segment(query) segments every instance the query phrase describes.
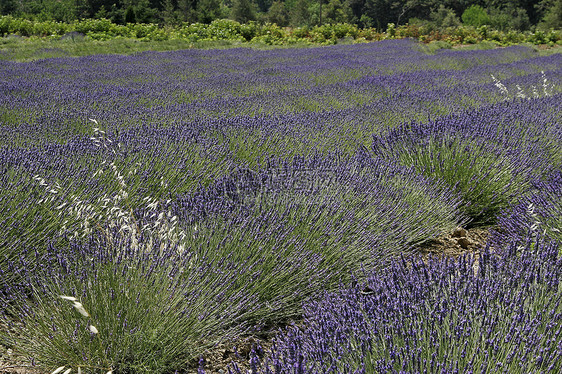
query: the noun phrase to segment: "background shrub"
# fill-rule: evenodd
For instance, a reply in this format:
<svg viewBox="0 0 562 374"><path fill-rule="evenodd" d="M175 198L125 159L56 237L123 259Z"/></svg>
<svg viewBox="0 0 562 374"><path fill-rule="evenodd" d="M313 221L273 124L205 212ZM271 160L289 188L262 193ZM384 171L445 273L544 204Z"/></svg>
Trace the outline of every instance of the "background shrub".
<svg viewBox="0 0 562 374"><path fill-rule="evenodd" d="M464 11L461 17L464 24L467 25L477 27L490 24L490 19L485 9L478 5L472 5Z"/></svg>

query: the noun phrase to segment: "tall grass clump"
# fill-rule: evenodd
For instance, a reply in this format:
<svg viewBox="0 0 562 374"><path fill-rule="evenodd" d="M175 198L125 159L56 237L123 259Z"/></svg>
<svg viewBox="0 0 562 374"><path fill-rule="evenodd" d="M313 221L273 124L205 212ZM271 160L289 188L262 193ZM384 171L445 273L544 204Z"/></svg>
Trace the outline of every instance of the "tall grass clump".
<svg viewBox="0 0 562 374"><path fill-rule="evenodd" d="M444 181L463 197L464 203L461 209L471 220L471 225L483 225L495 223L497 214L508 207L529 190L531 180L545 176L554 168L554 159L557 154L547 147L548 143L540 133L541 129L534 128L530 125L504 124L493 120L497 107L481 110L425 123L406 124L381 135L375 135L372 147L375 155L396 161L402 165L413 166L415 170L429 177Z"/></svg>
<svg viewBox="0 0 562 374"><path fill-rule="evenodd" d="M476 263L473 258L463 257L458 261L431 258L427 264L420 260L409 264L396 262L390 272L374 274L364 283L354 287L346 287L335 293L328 293L304 306L305 316L303 323L280 332L263 360L254 354L251 363L253 373L331 373L460 372L517 373L555 372L562 370L562 297L560 285L562 261L558 255L559 245L541 240L526 243L524 252L519 253L515 244L505 245L502 258L486 250ZM242 372L238 367L232 367L231 372Z"/></svg>
<svg viewBox="0 0 562 374"><path fill-rule="evenodd" d="M520 172L519 166L500 153L486 141L473 139L467 140L462 137L453 135L440 137L428 134L423 140L408 144L407 140L399 144L393 144L392 152L397 153L395 157L404 165L414 165L417 171L446 182L456 191L461 194L466 203L462 208L463 212L471 218L471 224L486 224L493 223L496 215L501 209L507 207L512 200L527 188L527 182Z"/></svg>

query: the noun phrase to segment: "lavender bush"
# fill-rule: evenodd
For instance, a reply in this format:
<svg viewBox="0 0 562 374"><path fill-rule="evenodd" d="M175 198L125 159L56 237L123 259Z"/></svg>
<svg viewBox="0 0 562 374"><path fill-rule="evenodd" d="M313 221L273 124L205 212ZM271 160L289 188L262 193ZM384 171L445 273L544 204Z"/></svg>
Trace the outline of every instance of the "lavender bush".
<svg viewBox="0 0 562 374"><path fill-rule="evenodd" d="M233 292L234 278L248 270L229 259L225 259L221 268L207 266L203 260L195 262L192 254L177 255L177 247L170 247L158 242L144 246L142 251L134 250L131 242L91 242L89 243L71 243L68 248L52 247L48 253L40 258L42 264L41 269L27 272L26 283L10 287L13 293L32 290L30 298L20 298L4 311L2 321L10 325L15 317L23 326L6 336L3 332L3 344L10 346L16 352L30 358L35 366L52 370L60 366L66 366L90 373L103 371L146 373L167 373L184 367L206 348L219 341L244 331L243 313L256 303L239 285ZM79 304L73 309L67 298L74 298Z"/></svg>
<svg viewBox="0 0 562 374"><path fill-rule="evenodd" d="M502 257L489 252L484 252L476 263L473 258L464 257L457 261L443 261L432 258L427 262L395 263L390 272L373 274L366 283L350 288L345 286L339 293L327 293L317 300L306 304L304 323L280 332L274 343L272 350L262 362L255 351L251 362L253 372L276 373L380 373L455 372L510 373L555 372L562 369L561 319L562 315L560 288L561 260L558 255L559 245L540 240L527 243L526 250L519 254L515 245L506 246ZM242 372L235 365L230 372Z"/></svg>
<svg viewBox="0 0 562 374"><path fill-rule="evenodd" d="M486 51L443 52L436 55L427 55L416 50L416 43L406 40L361 45L294 50L256 51L245 49L144 53L133 56L92 56L74 59L45 60L21 64L4 62L0 65L6 79L6 89L0 92L0 106L2 110L2 139L11 139L5 145L14 146L51 143L65 143L90 133L86 118L96 118L113 133L117 130L145 146L151 146L158 132L167 132L175 138L189 134L225 135L227 140L245 130L258 139L263 135L283 135L278 151L286 151L287 140L294 140L296 146L309 147L316 143L332 148L333 144L353 146L358 138L370 142L369 135L375 130L414 119L421 120L502 100L503 96L492 83L491 73L513 91L512 82L526 86L521 79L532 75L533 85L539 85L542 70L553 85L552 96L560 91L559 56L537 57L530 48L516 47ZM131 139L116 139L124 144L132 144Z"/></svg>
<svg viewBox="0 0 562 374"><path fill-rule="evenodd" d="M135 219L160 213L172 195L191 189L195 183L202 184L206 178L213 179L213 170L228 168L228 161L220 157L221 147L210 148L219 153L219 157L209 154L209 147L205 153L188 146L189 133L176 141L182 143L183 154L176 152L179 146L169 139L168 149L162 149L166 145L156 139L157 144L162 150L158 154L166 159L166 154L174 154L177 162L170 164L162 163L154 164L143 152L147 146L136 142L127 145L109 137L105 140L113 142L109 148L96 146L90 138L76 140L65 145L48 145L39 152L35 149L5 148L3 154L3 165L8 169L0 176L6 188L1 190L1 221L5 229L0 232L0 269L4 275L0 280L0 285L13 279L17 268L34 266L34 251L44 251L51 240L65 241L63 234L69 236L83 236L87 234L80 225L88 224L90 229L101 223L104 228L121 213L119 220L128 219L131 226L133 209ZM150 230L163 229L169 222L168 211L164 210L164 217L149 220L141 225L157 225ZM200 141L201 148L211 146L208 142ZM146 208L157 201L161 204L156 207Z"/></svg>
<svg viewBox="0 0 562 374"><path fill-rule="evenodd" d="M532 192L524 196L515 204L502 212L498 220L498 228L493 233L491 240L494 246L498 247L503 243L507 241L522 243L530 236L531 238L541 235L553 240L562 241L562 201L559 194L562 190L562 175L559 170L543 180L539 179L533 183L533 188Z"/></svg>
<svg viewBox="0 0 562 374"><path fill-rule="evenodd" d="M465 202L463 210L472 220L472 225L478 225L495 223L497 214L530 190L531 179L542 177L559 167L560 156L562 152L559 142L553 143L550 137L554 135L554 139L560 139L560 124L554 121L545 123L544 127L532 122L527 122L522 118L506 121L506 110L527 110L537 104L524 101L501 104L474 111L448 116L434 121L406 124L374 137L373 152L382 157L396 160L401 164L411 166L424 175L446 181L452 187L462 195Z"/></svg>
<svg viewBox="0 0 562 374"><path fill-rule="evenodd" d="M37 203L55 203L56 209L52 214L62 221L60 229L46 249L38 248L30 253L21 252L21 261L7 259L7 273L12 276L11 282L3 283L0 296L4 306L0 320L9 326L15 317L24 326L18 331L0 332L3 343L31 359L32 364L45 368L66 366L87 372L109 371L128 372L169 372L186 365L207 347L244 330L246 316L258 303L235 279L249 269L225 256L219 266L213 266L203 257L185 250L185 233L177 227L177 217L160 210L159 201L149 196L143 199L146 206L142 215L136 214L130 204L128 186L117 165L112 162L96 171L96 176L109 172L117 186L93 202L85 200L79 195L65 196L59 182L52 185L39 176L33 177L46 193ZM96 129L93 143L115 153L111 140L103 135L103 131ZM83 318L78 318L74 310L65 306L66 301L72 301L76 310Z"/></svg>
<svg viewBox="0 0 562 374"><path fill-rule="evenodd" d="M443 185L412 174L412 170L398 167L390 163L359 154L352 158L336 157L295 158L290 161L272 160L260 171L241 169L220 180L210 188L177 199L173 212L178 215L180 222L188 222L186 251L203 252L218 263L225 256L233 256L241 262L258 261L253 267L255 275L252 279L239 278L242 284L249 283L253 293L269 307L256 310L256 320L274 321L300 315L302 301L326 289L332 289L362 265L371 268L383 268L393 258L405 253L411 253L414 246L433 236L449 231L465 219L458 211L459 198Z"/></svg>
<svg viewBox="0 0 562 374"><path fill-rule="evenodd" d="M54 205L62 223L58 235L70 239L70 247L49 245L45 254L38 250L30 254L41 267L8 261L22 281L5 285L2 300L13 306L6 310L25 324L24 331L8 338L6 343L37 361L42 367L61 365L88 369L142 372L166 371L186 364L209 345L232 336L232 331L241 332L245 324L268 324L300 315L303 301L348 279L351 272L363 265L378 268L425 238L454 228L462 219L457 210L459 199L442 185L413 175L411 171L381 160L372 159L364 152L351 159L332 157L296 158L290 163L271 160L266 168L258 173L239 171L198 194L178 200L184 204L172 204L168 212L157 210L166 207L155 198L144 197L145 207L134 209L130 204L130 194L124 171L113 162L95 172L94 176L109 174L114 181L114 188L93 202L80 195L65 196L59 183L52 185L39 176L33 177L46 193L39 201ZM84 326L72 320L72 308L64 309L56 295L73 297L90 311L81 314L92 319ZM112 153L118 153L112 141L98 128L92 142ZM183 340L172 344L172 331L180 332ZM44 323L49 310L52 316L49 323ZM392 247L393 251L380 251L383 246ZM20 297L31 292L31 298Z"/></svg>

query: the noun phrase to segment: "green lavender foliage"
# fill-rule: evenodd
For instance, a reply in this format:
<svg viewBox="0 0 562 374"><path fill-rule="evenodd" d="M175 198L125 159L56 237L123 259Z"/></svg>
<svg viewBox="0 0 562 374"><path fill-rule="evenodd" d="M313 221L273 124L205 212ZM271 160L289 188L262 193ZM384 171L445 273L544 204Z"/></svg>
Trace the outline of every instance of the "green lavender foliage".
<svg viewBox="0 0 562 374"><path fill-rule="evenodd" d="M33 358L40 367L53 369L62 365L92 373L109 371L135 373L167 373L185 367L207 348L222 340L242 333L246 325L240 317L254 304L240 285L232 291L231 281L242 268L228 259L224 267L214 268L194 258L192 254L176 253L178 247L170 248L164 243L141 243L137 250L133 250L131 242L110 243L101 241L97 244L75 243L67 247L52 247L51 256L42 257L43 268L29 273L25 289L32 290L31 297L12 302L1 318L9 326L16 315L21 327L1 333L3 342L20 355ZM81 314L79 309L59 296L76 297L86 311Z"/></svg>

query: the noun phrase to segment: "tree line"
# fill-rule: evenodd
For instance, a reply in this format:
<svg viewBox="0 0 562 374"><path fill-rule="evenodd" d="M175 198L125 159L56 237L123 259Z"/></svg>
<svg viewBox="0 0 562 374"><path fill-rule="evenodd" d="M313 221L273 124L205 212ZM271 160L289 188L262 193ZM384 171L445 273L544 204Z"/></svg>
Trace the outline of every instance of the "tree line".
<svg viewBox="0 0 562 374"><path fill-rule="evenodd" d="M359 0L0 0L0 14L28 18L42 21L49 20L69 22L86 18L106 18L117 24L136 23L157 23L163 25L176 25L184 22L191 23L209 23L214 20L228 18L243 23L254 21L261 23L274 23L279 26L308 27L325 24L346 23L354 24L362 28L375 28L382 31L391 23L398 25L409 23L428 23L438 27L458 26L462 23L475 26L488 25L500 30L513 29L523 31L538 27L561 29L562 25L562 0Z"/></svg>

